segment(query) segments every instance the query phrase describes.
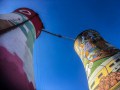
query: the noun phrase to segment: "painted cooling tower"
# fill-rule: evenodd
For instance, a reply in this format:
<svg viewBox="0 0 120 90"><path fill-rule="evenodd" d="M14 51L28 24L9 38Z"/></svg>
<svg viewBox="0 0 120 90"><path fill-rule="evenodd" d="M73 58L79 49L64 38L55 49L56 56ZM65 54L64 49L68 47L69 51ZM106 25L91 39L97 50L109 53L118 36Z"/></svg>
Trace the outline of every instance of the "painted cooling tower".
<svg viewBox="0 0 120 90"><path fill-rule="evenodd" d="M110 44L101 37L99 33L94 30L87 30L85 31L84 31L80 34L77 37L75 41L74 46L75 50L81 59L84 65L84 67L86 71L88 81L89 89L92 90L120 90L120 50L116 48Z"/></svg>
<svg viewBox="0 0 120 90"><path fill-rule="evenodd" d="M20 8L9 14L0 14L0 90L36 90L34 78L33 61L33 45L36 38L37 37L38 37L43 27L42 23L39 17L33 10L26 8Z"/></svg>

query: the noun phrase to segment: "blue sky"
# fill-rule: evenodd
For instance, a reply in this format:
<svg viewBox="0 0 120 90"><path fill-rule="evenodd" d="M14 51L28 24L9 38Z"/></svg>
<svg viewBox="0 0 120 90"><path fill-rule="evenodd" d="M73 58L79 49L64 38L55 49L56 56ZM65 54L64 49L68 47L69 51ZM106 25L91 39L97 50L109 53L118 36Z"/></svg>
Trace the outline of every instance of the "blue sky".
<svg viewBox="0 0 120 90"><path fill-rule="evenodd" d="M40 16L42 20L46 30L56 33L60 34L74 38L81 32L86 29L92 28L93 29L97 30L107 41L111 43L115 46L119 48L120 48L120 1L118 0L22 0L1 0L0 3L0 13L8 13L20 7L27 7L32 9L36 11ZM87 81L82 63L77 55L74 50L73 45L74 47L74 43L73 41L61 39L47 34L43 32L41 34L35 42L34 55L34 61L35 75L37 90L88 90Z"/></svg>

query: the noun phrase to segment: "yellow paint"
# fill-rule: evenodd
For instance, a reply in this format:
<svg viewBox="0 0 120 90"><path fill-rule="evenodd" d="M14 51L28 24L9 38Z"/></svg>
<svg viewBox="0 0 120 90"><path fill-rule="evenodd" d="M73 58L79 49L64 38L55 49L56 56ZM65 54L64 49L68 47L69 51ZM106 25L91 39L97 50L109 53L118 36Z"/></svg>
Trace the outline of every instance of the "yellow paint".
<svg viewBox="0 0 120 90"><path fill-rule="evenodd" d="M106 65L107 69L109 73L114 69L110 68L110 65L116 61L112 60L111 62Z"/></svg>
<svg viewBox="0 0 120 90"><path fill-rule="evenodd" d="M89 89L93 90L94 90L94 87L95 89L98 85L100 81L103 76L107 76L108 74L106 68L102 66L103 67L102 70L100 70L96 76L94 77L96 77L94 83L95 81L95 83L92 88ZM102 76L100 78L98 77L102 72ZM90 87L92 84L93 83L90 83ZM100 67L101 67L101 66L100 65Z"/></svg>

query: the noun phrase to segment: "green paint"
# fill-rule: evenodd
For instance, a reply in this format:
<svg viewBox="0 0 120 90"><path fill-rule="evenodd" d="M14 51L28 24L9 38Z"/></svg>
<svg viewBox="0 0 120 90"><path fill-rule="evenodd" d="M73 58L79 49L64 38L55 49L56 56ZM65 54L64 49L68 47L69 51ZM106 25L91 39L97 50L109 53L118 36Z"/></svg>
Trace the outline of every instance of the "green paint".
<svg viewBox="0 0 120 90"><path fill-rule="evenodd" d="M30 22L32 21L29 21L24 24L28 29L30 31L27 32L25 28L24 29L23 25L19 27L22 31L26 37L27 39L26 43L28 47L29 48L31 53L33 53L33 44L35 40L35 36L36 36L34 25ZM23 15L19 13L16 14L18 14L22 17L23 21L27 20L24 15ZM20 23L14 22L12 22L16 25Z"/></svg>
<svg viewBox="0 0 120 90"><path fill-rule="evenodd" d="M94 62L92 67L91 72L89 78L92 74L97 68L98 67L106 60L107 60L111 57L105 57L107 58L103 58Z"/></svg>

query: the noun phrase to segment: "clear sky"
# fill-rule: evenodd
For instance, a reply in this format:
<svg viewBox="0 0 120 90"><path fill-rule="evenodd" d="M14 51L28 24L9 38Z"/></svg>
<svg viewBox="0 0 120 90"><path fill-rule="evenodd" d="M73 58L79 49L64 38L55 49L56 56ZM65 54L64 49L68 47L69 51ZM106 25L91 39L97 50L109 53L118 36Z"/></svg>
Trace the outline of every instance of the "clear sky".
<svg viewBox="0 0 120 90"><path fill-rule="evenodd" d="M118 0L0 0L0 13L8 13L20 7L27 7L32 9L36 11L40 16L46 29L46 30L74 38L83 30L91 28L97 30L107 41L111 43L115 46L119 48L120 48L120 1ZM47 34L43 32L41 34L35 42L34 55L34 67L37 90L88 90L87 81L86 77L82 63L77 55L74 50L73 45L74 47L74 43L73 41L61 39Z"/></svg>

